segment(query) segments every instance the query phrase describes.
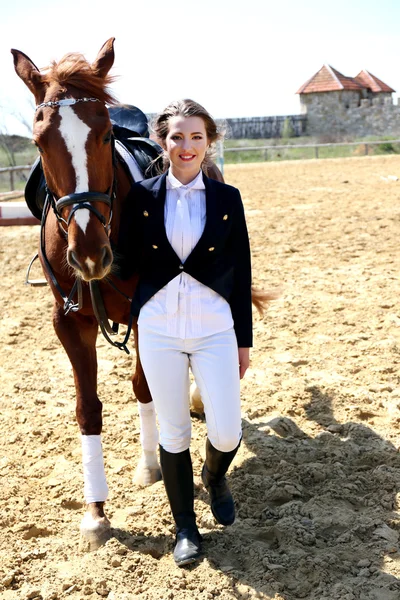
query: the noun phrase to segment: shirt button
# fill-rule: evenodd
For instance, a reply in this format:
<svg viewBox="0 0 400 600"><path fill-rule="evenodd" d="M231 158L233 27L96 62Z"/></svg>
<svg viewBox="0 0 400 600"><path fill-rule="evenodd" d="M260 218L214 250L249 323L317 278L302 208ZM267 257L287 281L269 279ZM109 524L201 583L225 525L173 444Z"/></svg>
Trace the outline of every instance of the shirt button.
<svg viewBox="0 0 400 600"><path fill-rule="evenodd" d="M182 265L179 265L179 269L182 270L184 269L184 265L180 264Z"/></svg>
<svg viewBox="0 0 400 600"><path fill-rule="evenodd" d="M226 220L228 219L228 215L226 213L223 217L223 220L227 221Z"/></svg>
<svg viewBox="0 0 400 600"><path fill-rule="evenodd" d="M158 246L156 245L152 245L153 250L154 249L158 249Z"/></svg>
<svg viewBox="0 0 400 600"><path fill-rule="evenodd" d="M214 247L210 247L208 250L211 252L215 250L215 248Z"/></svg>
<svg viewBox="0 0 400 600"><path fill-rule="evenodd" d="M143 211L143 215L146 217L150 216L148 215L150 214L146 211Z"/></svg>

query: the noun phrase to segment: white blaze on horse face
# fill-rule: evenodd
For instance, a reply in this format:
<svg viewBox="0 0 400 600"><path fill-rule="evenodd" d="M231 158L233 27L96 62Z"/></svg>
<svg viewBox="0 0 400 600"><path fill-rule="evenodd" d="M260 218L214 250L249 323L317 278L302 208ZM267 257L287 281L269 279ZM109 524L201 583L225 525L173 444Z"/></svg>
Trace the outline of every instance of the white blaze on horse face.
<svg viewBox="0 0 400 600"><path fill-rule="evenodd" d="M86 144L90 129L76 114L71 106L60 106L59 113L61 118L60 131L66 145L67 149L71 156L76 178L76 186L75 193L85 192L89 190L89 182L87 166L87 159ZM85 233L90 217L90 212L87 208L76 211L74 217L78 225L82 230Z"/></svg>
<svg viewBox="0 0 400 600"><path fill-rule="evenodd" d="M94 268L96 264L93 260L88 257L87 257L85 261L86 264L88 268L89 272L94 272Z"/></svg>

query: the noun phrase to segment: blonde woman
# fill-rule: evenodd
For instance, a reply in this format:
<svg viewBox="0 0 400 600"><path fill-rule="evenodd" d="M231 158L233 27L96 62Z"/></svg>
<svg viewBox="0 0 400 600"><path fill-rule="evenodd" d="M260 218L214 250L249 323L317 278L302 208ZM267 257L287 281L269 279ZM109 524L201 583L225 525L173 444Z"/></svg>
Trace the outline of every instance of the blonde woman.
<svg viewBox="0 0 400 600"><path fill-rule="evenodd" d="M203 171L213 144L220 137L216 123L202 106L190 99L170 103L155 119L153 129L164 150L165 173L134 185L127 200L121 222L120 249L123 256L123 276L138 272L139 280L133 301L133 313L138 315L139 349L141 360L157 413L160 427L160 459L165 487L176 526L175 562L179 567L193 562L201 555L201 537L197 527L194 506L193 474L190 454L191 424L188 401L190 368L202 395L207 423L206 457L201 478L209 493L214 517L222 525L231 525L235 518L234 502L226 481L225 475L238 449L241 439L240 383L249 364L249 350L252 344L251 271L249 242L241 196L236 188L208 178Z"/></svg>

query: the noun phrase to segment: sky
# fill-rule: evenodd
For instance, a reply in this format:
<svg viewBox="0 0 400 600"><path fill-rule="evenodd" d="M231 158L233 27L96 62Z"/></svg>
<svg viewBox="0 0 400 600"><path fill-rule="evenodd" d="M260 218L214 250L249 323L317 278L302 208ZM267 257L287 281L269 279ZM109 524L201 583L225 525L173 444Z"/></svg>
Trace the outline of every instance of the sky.
<svg viewBox="0 0 400 600"><path fill-rule="evenodd" d="M400 0L392 0L186 0L95 0L9 0L2 8L0 46L0 133L13 133L29 136L29 131L20 121L32 122L34 108L33 97L14 71L10 48L24 51L40 69L69 52L81 52L89 61L93 61L104 42L111 37L115 37L115 61L112 73L118 77L112 88L120 102L137 105L146 114L161 111L172 99L188 97L200 102L216 118L299 114L301 108L296 90L325 64L329 64L346 76L355 76L362 69L368 70L400 93Z"/></svg>

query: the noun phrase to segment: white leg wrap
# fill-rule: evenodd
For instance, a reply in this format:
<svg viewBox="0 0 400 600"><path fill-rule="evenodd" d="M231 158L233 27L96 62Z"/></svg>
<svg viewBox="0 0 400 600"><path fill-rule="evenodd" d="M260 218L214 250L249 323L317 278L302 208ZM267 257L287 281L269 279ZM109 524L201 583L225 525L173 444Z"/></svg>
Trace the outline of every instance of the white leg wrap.
<svg viewBox="0 0 400 600"><path fill-rule="evenodd" d="M156 414L153 400L149 403L145 404L138 402L138 410L140 421L140 440L142 448L145 452L156 452L158 447L159 437L156 421Z"/></svg>
<svg viewBox="0 0 400 600"><path fill-rule="evenodd" d="M82 456L84 480L84 496L87 504L95 502L105 502L108 496L108 488L105 473L101 439L101 435L81 435L82 451Z"/></svg>

